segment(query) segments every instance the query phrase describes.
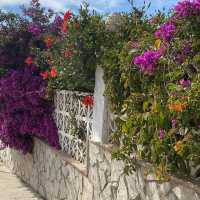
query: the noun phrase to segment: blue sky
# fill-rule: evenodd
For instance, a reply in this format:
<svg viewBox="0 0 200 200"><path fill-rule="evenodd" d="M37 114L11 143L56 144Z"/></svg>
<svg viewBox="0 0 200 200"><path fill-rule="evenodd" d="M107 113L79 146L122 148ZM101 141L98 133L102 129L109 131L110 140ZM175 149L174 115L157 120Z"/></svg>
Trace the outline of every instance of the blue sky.
<svg viewBox="0 0 200 200"><path fill-rule="evenodd" d="M89 3L91 8L96 10L99 12L106 13L124 11L129 11L131 7L130 6L128 2L128 0L88 0ZM66 9L70 9L74 11L76 11L79 7L82 2L82 0L40 0L41 4L46 7L52 8L57 11L65 11ZM164 7L166 11L167 11L173 7L178 1L179 0L146 0L147 5L150 1L151 2L151 6L149 10L148 11L149 14L153 14L156 10L162 10ZM17 12L19 12L19 5L23 5L22 4L26 5L31 1L29 0L0 0L0 9L12 11ZM135 6L140 7L144 4L144 0L135 0Z"/></svg>

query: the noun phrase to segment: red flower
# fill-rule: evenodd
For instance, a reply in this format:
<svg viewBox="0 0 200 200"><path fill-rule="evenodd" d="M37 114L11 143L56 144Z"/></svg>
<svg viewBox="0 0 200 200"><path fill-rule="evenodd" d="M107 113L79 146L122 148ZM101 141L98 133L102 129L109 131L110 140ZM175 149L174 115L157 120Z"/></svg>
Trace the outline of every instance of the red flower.
<svg viewBox="0 0 200 200"><path fill-rule="evenodd" d="M52 46L53 42L53 38L49 36L45 39L45 41L46 47L49 48Z"/></svg>
<svg viewBox="0 0 200 200"><path fill-rule="evenodd" d="M71 50L66 50L65 53L65 57L67 58L71 58L73 55L73 51Z"/></svg>
<svg viewBox="0 0 200 200"><path fill-rule="evenodd" d="M72 18L72 14L71 10L68 10L64 15L64 21L67 21L71 19Z"/></svg>
<svg viewBox="0 0 200 200"><path fill-rule="evenodd" d="M52 66L50 73L52 78L55 78L57 75L57 69L53 67Z"/></svg>
<svg viewBox="0 0 200 200"><path fill-rule="evenodd" d="M86 96L82 99L82 103L86 106L92 106L94 103L93 97L89 96Z"/></svg>
<svg viewBox="0 0 200 200"><path fill-rule="evenodd" d="M65 21L62 25L61 30L64 34L65 33L68 31L68 25Z"/></svg>
<svg viewBox="0 0 200 200"><path fill-rule="evenodd" d="M47 79L49 74L48 71L43 71L45 72L41 72L40 75L44 78L42 79Z"/></svg>
<svg viewBox="0 0 200 200"><path fill-rule="evenodd" d="M27 57L25 61L25 64L30 65L34 64L33 63L33 61L32 57Z"/></svg>

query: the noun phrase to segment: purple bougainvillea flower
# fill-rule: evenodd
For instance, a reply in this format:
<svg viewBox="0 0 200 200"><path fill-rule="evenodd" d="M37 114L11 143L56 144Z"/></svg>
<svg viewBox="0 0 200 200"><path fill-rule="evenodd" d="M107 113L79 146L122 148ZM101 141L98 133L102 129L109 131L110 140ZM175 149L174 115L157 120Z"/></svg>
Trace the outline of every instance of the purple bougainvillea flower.
<svg viewBox="0 0 200 200"><path fill-rule="evenodd" d="M156 51L148 51L146 52L142 55L138 56L133 59L132 63L138 66L140 70L141 71L145 74L151 75L155 70L157 62L162 55L163 53L162 49L160 49Z"/></svg>
<svg viewBox="0 0 200 200"><path fill-rule="evenodd" d="M182 64L184 61L184 56L180 53L176 55L176 61L180 64Z"/></svg>
<svg viewBox="0 0 200 200"><path fill-rule="evenodd" d="M177 96L177 92L175 91L176 92L172 92L170 95L171 97L176 98Z"/></svg>
<svg viewBox="0 0 200 200"><path fill-rule="evenodd" d="M51 28L53 32L57 31L58 29L59 31L63 23L63 19L59 16L56 16L54 22L52 24Z"/></svg>
<svg viewBox="0 0 200 200"><path fill-rule="evenodd" d="M176 119L172 119L171 123L172 121L172 128L176 128L177 124L177 120Z"/></svg>
<svg viewBox="0 0 200 200"><path fill-rule="evenodd" d="M165 133L163 129L160 129L159 134L159 139L162 140L164 139L165 135Z"/></svg>
<svg viewBox="0 0 200 200"><path fill-rule="evenodd" d="M30 24L28 28L28 31L34 35L37 36L39 36L42 31L41 26L40 26L36 24Z"/></svg>
<svg viewBox="0 0 200 200"><path fill-rule="evenodd" d="M175 13L175 14L178 18L182 18L186 17L195 16L200 10L200 1L198 0L192 0L194 1L188 0L183 0L185 1L180 1L175 7L174 9Z"/></svg>
<svg viewBox="0 0 200 200"><path fill-rule="evenodd" d="M155 37L159 39L161 39L165 41L170 41L172 38L176 30L175 25L170 21L166 23L161 26L160 27L155 33Z"/></svg>
<svg viewBox="0 0 200 200"><path fill-rule="evenodd" d="M183 49L183 53L186 55L188 55L191 51L192 50L191 46L187 45L189 46L185 46Z"/></svg>
<svg viewBox="0 0 200 200"><path fill-rule="evenodd" d="M185 88L189 87L191 85L191 81L190 80L182 79L181 81L180 79L180 84Z"/></svg>
<svg viewBox="0 0 200 200"><path fill-rule="evenodd" d="M54 25L55 24L59 27L62 25L63 21L63 20L60 16L56 16L54 21Z"/></svg>
<svg viewBox="0 0 200 200"><path fill-rule="evenodd" d="M24 153L31 152L33 145L33 136L40 138L47 141L49 145L56 148L60 148L58 134L56 126L52 116L53 108L50 103L44 100L45 94L46 82L31 67L27 67L23 69L10 71L5 77L0 80L0 104L3 105L0 109L0 139L5 145L15 149L20 150Z"/></svg>

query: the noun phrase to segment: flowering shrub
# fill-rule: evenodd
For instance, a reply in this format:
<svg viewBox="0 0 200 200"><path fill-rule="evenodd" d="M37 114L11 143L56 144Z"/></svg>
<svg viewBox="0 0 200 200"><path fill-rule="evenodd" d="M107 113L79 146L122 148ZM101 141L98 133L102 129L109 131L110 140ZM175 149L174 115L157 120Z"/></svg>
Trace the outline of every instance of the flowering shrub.
<svg viewBox="0 0 200 200"><path fill-rule="evenodd" d="M50 94L52 89L62 89L84 91L91 92L94 90L95 76L95 71L97 65L101 64L101 60L104 48L105 41L107 38L105 28L105 23L101 16L95 13L89 12L88 5L84 4L80 9L78 14L75 15L69 10L65 12L63 19L60 19L61 22L59 26L62 32L60 36L50 41L51 35L44 41L51 43L47 45L52 47L48 50L49 51L39 55L45 60L48 60L49 64L54 67L57 72L57 78L52 79L51 75L47 77L47 72L50 74L48 70L41 73L48 79L49 86L48 87Z"/></svg>
<svg viewBox="0 0 200 200"><path fill-rule="evenodd" d="M32 0L30 8L23 8L23 11L25 18L9 13L0 13L0 33L1 37L0 42L0 62L1 74L2 76L0 80L0 116L1 122L0 127L0 140L7 146L20 150L24 153L31 152L33 147L33 136L38 137L48 142L52 146L60 149L57 129L52 117L53 108L51 102L47 101L45 96L47 83L40 74L43 70L51 68L51 75L54 79L56 75L56 70L45 61L38 57L37 57L35 52L47 52L51 45L52 40L49 36L46 40L42 39L51 31L55 35L59 34L59 30L55 25L59 24L58 15L52 23L50 18L54 15L52 12L45 13L43 8L41 8L39 2L36 0ZM26 17L30 18L27 21Z"/></svg>
<svg viewBox="0 0 200 200"><path fill-rule="evenodd" d="M0 13L0 75L4 77L0 81L0 115L1 121L0 138L6 145L21 150L25 153L30 152L33 146L32 135L48 141L50 145L59 148L57 131L52 118L52 107L50 102L46 99L53 89L66 89L71 90L94 91L94 77L96 66L103 66L105 71L106 93L111 103L111 109L117 117L116 121L118 129L113 135L113 140L119 143L119 150L114 154L116 158L125 160L129 172L134 168L133 162L135 153L140 158L150 161L155 167L157 176L161 178L169 172L184 176L189 175L195 176L191 169L199 165L200 145L200 76L199 72L200 58L199 50L200 46L199 26L200 0L187 0L179 2L175 7L171 16L167 18L160 12L149 20L145 15L144 10L139 10L133 7L133 12L126 14L117 14L106 23L102 17L95 13L90 13L87 4L81 8L78 15L74 15L71 11L67 11L63 17L56 15L53 21L53 11L45 13L37 0L33 0L31 7L23 10L28 19L11 14ZM87 96L82 99L82 103L89 108L94 103L92 97Z"/></svg>
<svg viewBox="0 0 200 200"><path fill-rule="evenodd" d="M139 66L140 70L145 74L150 74L148 75L154 74L152 73L156 70L155 69L157 62L162 55L162 52L159 50L155 51L149 51L145 52L142 56L138 56L134 58L134 62L133 62L134 64Z"/></svg>
<svg viewBox="0 0 200 200"><path fill-rule="evenodd" d="M161 39L165 41L167 41L171 40L171 37L172 39L174 32L175 34L175 28L174 24L170 21L166 23L159 28L155 33L155 37L159 39Z"/></svg>
<svg viewBox="0 0 200 200"><path fill-rule="evenodd" d="M186 17L197 16L199 12L200 6L200 2L197 0L193 1L187 0L183 0L185 1L180 2L176 5L174 11L175 9L175 13L176 17L181 18Z"/></svg>
<svg viewBox="0 0 200 200"><path fill-rule="evenodd" d="M42 139L47 141L50 145L56 148L59 148L59 143L57 133L57 129L51 116L53 111L53 107L45 100L45 87L46 83L42 79L37 73L36 71L29 68L26 68L21 70L14 70L9 72L5 77L0 80L0 95L1 109L0 116L1 120L0 138L2 142L12 148L16 149L21 150L25 153L30 152L33 146L32 136L36 136Z"/></svg>
<svg viewBox="0 0 200 200"><path fill-rule="evenodd" d="M150 161L155 167L157 176L162 179L168 172L172 172L182 176L198 176L198 171L191 170L200 165L200 142L199 138L200 132L199 127L200 121L199 98L200 80L199 72L200 56L199 52L200 44L198 21L200 16L200 0L191 1L187 0L179 3L175 6L174 11L171 16L167 19L160 14L148 23L144 19L142 25L137 24L137 33L140 33L140 37L129 36L132 40L127 42L124 46L119 55L119 69L116 68L118 80L114 83L108 82L109 86L107 90L108 94L113 93L110 97L114 113L119 117L116 120L118 131L113 135L113 139L120 143L120 149L114 154L116 158L123 159L127 165L127 169L132 170L134 167L133 162L135 153L140 158Z"/></svg>

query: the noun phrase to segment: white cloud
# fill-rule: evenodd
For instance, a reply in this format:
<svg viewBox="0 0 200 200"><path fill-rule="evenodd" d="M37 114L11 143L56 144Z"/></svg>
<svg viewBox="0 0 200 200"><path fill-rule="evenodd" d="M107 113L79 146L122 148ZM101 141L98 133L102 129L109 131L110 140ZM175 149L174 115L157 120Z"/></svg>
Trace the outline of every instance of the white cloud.
<svg viewBox="0 0 200 200"><path fill-rule="evenodd" d="M67 7L78 6L81 4L81 0L40 0L40 3L44 6L50 8L52 8L58 11L62 11L66 9ZM0 0L0 8L2 8L11 6L13 6L11 7L16 6L24 4L22 5L28 5L30 1L31 0Z"/></svg>
<svg viewBox="0 0 200 200"><path fill-rule="evenodd" d="M12 6L22 4L26 4L27 2L27 0L0 0L0 7L8 6Z"/></svg>
<svg viewBox="0 0 200 200"><path fill-rule="evenodd" d="M58 11L63 11L68 8L70 8L79 7L83 1L84 0L40 0L41 4L46 7L52 8ZM89 3L91 8L101 11L102 10L112 9L127 4L128 1L126 0L95 0L97 1L92 0L88 0ZM26 5L31 1L29 0L0 0L0 8L5 8L3 7L22 5L22 4Z"/></svg>
<svg viewBox="0 0 200 200"><path fill-rule="evenodd" d="M91 9L95 9L99 12L114 12L117 10L126 10L130 7L128 1L129 0L88 0ZM67 9L75 9L79 8L79 7L83 1L84 0L40 0L41 4L46 7L54 9L56 11L63 11ZM146 1L147 3L151 2L151 11L159 9L161 9L164 7L169 8L177 2L178 0L135 0L135 5L139 6L143 5L143 2ZM0 0L0 8L3 9L9 7L13 7L24 4L26 5L31 1L29 0Z"/></svg>

